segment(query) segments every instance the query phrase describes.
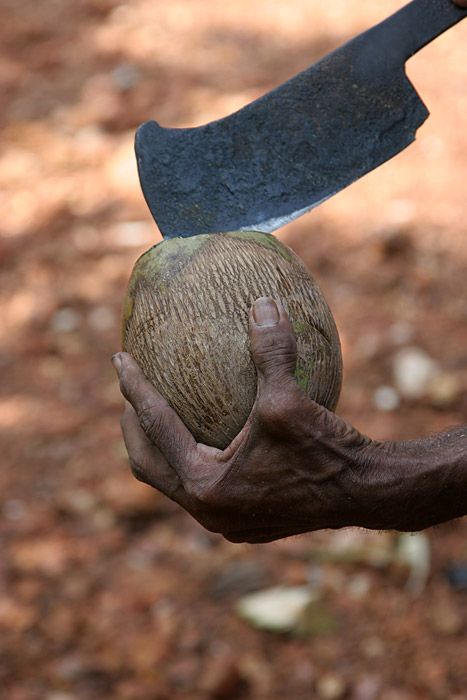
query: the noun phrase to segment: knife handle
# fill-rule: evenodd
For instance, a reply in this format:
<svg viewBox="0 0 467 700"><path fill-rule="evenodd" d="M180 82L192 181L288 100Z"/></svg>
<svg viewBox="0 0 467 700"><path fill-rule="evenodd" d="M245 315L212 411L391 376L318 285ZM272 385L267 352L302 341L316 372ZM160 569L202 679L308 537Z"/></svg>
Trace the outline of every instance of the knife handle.
<svg viewBox="0 0 467 700"><path fill-rule="evenodd" d="M380 51L389 51L389 55L405 63L413 55L437 37L456 24L467 16L467 10L456 5L450 0L414 0L387 19L374 27L368 34L374 33L371 41L375 41Z"/></svg>

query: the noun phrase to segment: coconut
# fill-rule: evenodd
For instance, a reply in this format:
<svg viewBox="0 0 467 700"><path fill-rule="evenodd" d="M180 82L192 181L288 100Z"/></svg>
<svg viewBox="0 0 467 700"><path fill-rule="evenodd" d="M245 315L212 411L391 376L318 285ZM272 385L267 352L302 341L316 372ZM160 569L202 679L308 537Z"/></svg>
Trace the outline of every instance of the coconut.
<svg viewBox="0 0 467 700"><path fill-rule="evenodd" d="M244 426L255 400L257 389L256 371L251 355L248 332L249 308L258 297L269 296L279 301L288 313L296 336L298 357L295 373L296 380L309 397L331 410L335 409L341 388L342 362L338 333L330 310L320 290L304 264L296 254L272 235L254 232L239 232L168 239L154 246L138 259L132 273L124 306L122 328L122 348L132 355L148 379L166 399L198 441L221 449L225 448Z"/></svg>

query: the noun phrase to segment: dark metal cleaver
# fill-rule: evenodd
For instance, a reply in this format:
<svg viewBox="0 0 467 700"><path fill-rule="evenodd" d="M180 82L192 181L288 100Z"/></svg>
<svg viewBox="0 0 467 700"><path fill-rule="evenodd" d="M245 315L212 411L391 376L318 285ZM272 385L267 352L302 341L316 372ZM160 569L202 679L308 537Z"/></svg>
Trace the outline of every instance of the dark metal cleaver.
<svg viewBox="0 0 467 700"><path fill-rule="evenodd" d="M143 124L136 134L136 152L141 185L148 205L163 235L169 237L241 230L271 232L316 206L406 148L415 139L416 131L428 117L429 112L405 74L405 63L410 57L443 32L467 16L467 11L456 6L449 0L414 0L387 19L328 55L295 77L230 116L197 128L181 129L162 128L154 120Z"/></svg>

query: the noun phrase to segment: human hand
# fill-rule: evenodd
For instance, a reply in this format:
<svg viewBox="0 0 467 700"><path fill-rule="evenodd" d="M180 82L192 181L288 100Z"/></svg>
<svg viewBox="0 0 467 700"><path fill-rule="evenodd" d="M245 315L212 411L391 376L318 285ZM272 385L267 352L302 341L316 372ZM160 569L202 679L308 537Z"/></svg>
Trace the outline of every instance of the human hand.
<svg viewBox="0 0 467 700"><path fill-rule="evenodd" d="M296 344L290 322L285 312L271 299L257 300L250 315L250 334L252 355L258 372L258 391L257 398L245 427L224 451L197 443L177 415L144 376L131 356L121 352L113 358L119 376L121 389L127 401L122 421L122 429L133 473L140 480L156 488L178 503L209 530L221 533L232 542L265 542L308 531L363 523L358 486L370 461L372 443L343 420L307 398L295 381Z"/></svg>

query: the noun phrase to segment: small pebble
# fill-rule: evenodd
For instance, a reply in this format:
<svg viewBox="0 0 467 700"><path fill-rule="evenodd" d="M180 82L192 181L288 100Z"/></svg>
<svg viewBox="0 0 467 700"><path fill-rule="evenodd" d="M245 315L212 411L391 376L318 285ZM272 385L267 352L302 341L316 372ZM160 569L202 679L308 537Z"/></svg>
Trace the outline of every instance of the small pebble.
<svg viewBox="0 0 467 700"><path fill-rule="evenodd" d="M304 613L316 597L310 586L297 586L293 587L278 587L259 591L243 596L237 604L237 613L255 627L280 633L289 632L295 629L302 620Z"/></svg>
<svg viewBox="0 0 467 700"><path fill-rule="evenodd" d="M322 677L317 683L316 689L318 697L324 700L339 700L344 697L347 689L344 681L338 676L334 674L329 674Z"/></svg>
<svg viewBox="0 0 467 700"><path fill-rule="evenodd" d="M376 409L382 412L390 412L396 410L400 405L400 398L398 392L393 387L387 386L381 386L374 391L373 398L373 403Z"/></svg>
<svg viewBox="0 0 467 700"><path fill-rule="evenodd" d="M431 544L429 538L423 533L401 533L398 538L396 557L399 562L406 565L409 569L409 575L406 586L408 591L414 596L420 595L424 590L427 584L431 568Z"/></svg>
<svg viewBox="0 0 467 700"><path fill-rule="evenodd" d="M62 308L55 313L52 319L51 324L52 331L56 333L69 333L78 329L81 323L81 315L73 309L69 308Z"/></svg>
<svg viewBox="0 0 467 700"><path fill-rule="evenodd" d="M420 398L425 395L439 373L438 365L421 349L416 347L409 347L401 350L394 356L393 373L396 387L401 395L408 399L415 399Z"/></svg>
<svg viewBox="0 0 467 700"><path fill-rule="evenodd" d="M433 382L429 392L432 405L437 408L444 409L452 405L460 396L461 388L455 376L445 373L438 376Z"/></svg>
<svg viewBox="0 0 467 700"><path fill-rule="evenodd" d="M371 581L370 577L363 573L357 574L350 578L347 585L347 590L351 598L358 600L363 600L367 596L371 589Z"/></svg>
<svg viewBox="0 0 467 700"><path fill-rule="evenodd" d="M112 83L115 88L120 91L125 92L137 86L140 81L140 71L136 65L129 63L122 63L113 70L111 74Z"/></svg>

